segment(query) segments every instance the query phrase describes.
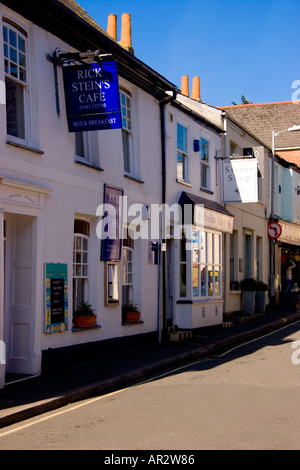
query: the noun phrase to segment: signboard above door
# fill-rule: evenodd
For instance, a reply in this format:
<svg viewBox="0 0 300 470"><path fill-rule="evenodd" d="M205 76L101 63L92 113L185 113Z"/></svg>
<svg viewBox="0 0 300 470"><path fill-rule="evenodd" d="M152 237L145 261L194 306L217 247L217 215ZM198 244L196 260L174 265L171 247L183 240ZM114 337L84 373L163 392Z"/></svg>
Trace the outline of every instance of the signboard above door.
<svg viewBox="0 0 300 470"><path fill-rule="evenodd" d="M63 71L65 95L67 116L69 132L76 132L109 129L117 129L122 127L119 95L118 78L116 62L111 61L77 66L64 66Z"/></svg>

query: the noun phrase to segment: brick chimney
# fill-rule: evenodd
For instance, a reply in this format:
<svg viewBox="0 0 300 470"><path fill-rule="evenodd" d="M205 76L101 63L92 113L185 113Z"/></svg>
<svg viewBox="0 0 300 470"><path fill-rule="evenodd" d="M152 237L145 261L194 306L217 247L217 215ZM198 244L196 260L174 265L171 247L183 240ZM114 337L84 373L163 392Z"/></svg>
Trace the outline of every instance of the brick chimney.
<svg viewBox="0 0 300 470"><path fill-rule="evenodd" d="M189 77L187 75L183 75L181 81L181 94L185 96L189 97Z"/></svg>
<svg viewBox="0 0 300 470"><path fill-rule="evenodd" d="M117 40L117 16L113 14L109 14L111 15L108 15L107 32L116 42Z"/></svg>
<svg viewBox="0 0 300 470"><path fill-rule="evenodd" d="M191 98L198 101L201 101L200 94L200 77L198 76L194 76L193 79L192 90L192 94Z"/></svg>
<svg viewBox="0 0 300 470"><path fill-rule="evenodd" d="M125 14L122 14L121 35L120 45L125 49L132 53L133 55L134 51L132 47L131 30L131 15L127 13L123 13Z"/></svg>

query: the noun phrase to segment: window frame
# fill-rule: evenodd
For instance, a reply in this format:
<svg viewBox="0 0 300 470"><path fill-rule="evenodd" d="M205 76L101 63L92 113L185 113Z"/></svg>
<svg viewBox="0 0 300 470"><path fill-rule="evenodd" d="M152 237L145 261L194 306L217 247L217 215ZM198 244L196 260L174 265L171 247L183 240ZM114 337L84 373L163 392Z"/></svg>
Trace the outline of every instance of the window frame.
<svg viewBox="0 0 300 470"><path fill-rule="evenodd" d="M90 223L86 221L79 219L75 219L74 223L73 244L73 270L72 274L73 288L73 310L79 305L80 301L88 301L88 294L89 274L90 268L89 263L90 259L90 255L89 251L90 247ZM81 231L75 230L75 226L76 222L82 222L84 229ZM82 283L82 298L78 300L79 296L79 279ZM77 241L80 240L80 246L77 250ZM80 257L80 262L77 262L77 258L78 254ZM76 272L78 267L80 267L80 273ZM85 254L86 256L86 262L83 261ZM84 241L86 241L86 248L83 246L85 245ZM86 232L87 233L83 233L85 228Z"/></svg>
<svg viewBox="0 0 300 470"><path fill-rule="evenodd" d="M206 190L210 190L211 188L211 183L210 179L211 169L211 139L203 135L200 138L200 187ZM208 149L206 153L207 155L207 160L206 158L202 158L203 152L203 147L207 144ZM203 170L205 170L205 182L204 179L204 174ZM204 143L205 140L205 145Z"/></svg>
<svg viewBox="0 0 300 470"><path fill-rule="evenodd" d="M75 162L84 163L95 167L100 169L99 149L98 138L98 133L94 131L88 131L84 132L83 131L79 132L76 132L74 136L75 144ZM81 139L80 145L82 149L82 155L78 150L77 139Z"/></svg>
<svg viewBox="0 0 300 470"><path fill-rule="evenodd" d="M177 152L176 167L176 171L177 181L181 182L189 182L189 174L188 143L188 127L184 122L177 121L176 132L176 146ZM182 142L181 146L179 128L185 129L185 142ZM182 169L180 172L179 168L180 162L182 159Z"/></svg>
<svg viewBox="0 0 300 470"><path fill-rule="evenodd" d="M178 274L179 278L178 291L180 300L198 301L219 300L222 296L222 280L223 276L222 269L222 233L193 226L192 232L193 248L185 251L185 256L182 256L182 248L185 241L183 237L180 241L179 248L179 270ZM186 290L186 294L182 295L181 287L182 281L182 266L185 265L186 275L185 273ZM210 236L212 243L210 249L211 256L208 256L209 251L208 240ZM211 282L211 289L208 288ZM194 236L197 232L198 236Z"/></svg>
<svg viewBox="0 0 300 470"><path fill-rule="evenodd" d="M8 91L8 82L17 87L16 89L21 91L22 97L18 99L21 101L21 111L22 115L20 119L21 124L17 125L21 127L16 134L8 132L8 107L9 100L7 95L6 98L6 136L13 142L21 144L28 144L29 138L29 132L28 125L29 121L28 100L28 91L30 86L29 81L29 55L28 34L22 27L7 18L3 17L2 20L2 33L3 49L4 71L6 86L6 96ZM6 70L6 66L5 61L15 64L17 68L17 76L12 74L10 69ZM10 32L16 35L16 43L15 45L11 43ZM24 65L21 65L19 59L21 54L25 57ZM11 60L10 53L13 50L16 55L15 60ZM21 69L25 74L24 79L20 78L20 73ZM23 43L23 50L20 46L20 39ZM7 32L7 38L4 37L5 28Z"/></svg>
<svg viewBox="0 0 300 470"><path fill-rule="evenodd" d="M122 123L122 136L123 158L124 174L134 176L134 167L133 144L132 119L132 95L127 91L121 88L120 89L120 100Z"/></svg>

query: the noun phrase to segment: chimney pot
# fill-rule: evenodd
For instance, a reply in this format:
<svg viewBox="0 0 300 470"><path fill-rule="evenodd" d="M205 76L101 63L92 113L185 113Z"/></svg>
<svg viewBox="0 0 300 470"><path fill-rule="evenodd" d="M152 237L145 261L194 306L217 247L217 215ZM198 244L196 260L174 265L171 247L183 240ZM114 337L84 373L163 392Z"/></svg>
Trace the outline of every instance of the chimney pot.
<svg viewBox="0 0 300 470"><path fill-rule="evenodd" d="M116 41L117 41L117 16L113 14L109 14L108 17L107 29L107 33Z"/></svg>
<svg viewBox="0 0 300 470"><path fill-rule="evenodd" d="M121 34L121 38L120 42L121 46L130 51L133 51L131 41L131 15L127 13L123 13L122 16Z"/></svg>
<svg viewBox="0 0 300 470"><path fill-rule="evenodd" d="M193 76L192 93L192 99L199 101L201 101L200 94L200 78L199 76L195 76L194 78Z"/></svg>
<svg viewBox="0 0 300 470"><path fill-rule="evenodd" d="M186 96L189 97L189 77L187 75L183 75L181 81L181 94Z"/></svg>

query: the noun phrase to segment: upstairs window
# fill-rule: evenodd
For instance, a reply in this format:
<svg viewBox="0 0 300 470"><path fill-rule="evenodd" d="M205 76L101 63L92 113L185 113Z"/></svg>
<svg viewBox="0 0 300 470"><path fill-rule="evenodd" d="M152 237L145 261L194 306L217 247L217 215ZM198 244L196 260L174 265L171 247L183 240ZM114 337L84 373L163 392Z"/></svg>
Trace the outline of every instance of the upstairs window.
<svg viewBox="0 0 300 470"><path fill-rule="evenodd" d="M120 93L121 110L122 118L122 133L123 151L124 169L124 173L132 175L134 171L133 166L133 159L132 136L132 105L131 96L126 92L121 90Z"/></svg>
<svg viewBox="0 0 300 470"><path fill-rule="evenodd" d="M79 162L85 163L97 168L100 168L99 149L97 132L93 131L88 132L75 132L75 153L76 161Z"/></svg>
<svg viewBox="0 0 300 470"><path fill-rule="evenodd" d="M25 136L25 91L27 83L27 38L25 33L8 23L3 23L3 30L4 64L5 75L6 95L6 107L7 129L7 134L16 138L24 140Z"/></svg>
<svg viewBox="0 0 300 470"><path fill-rule="evenodd" d="M188 163L187 142L187 128L181 124L177 123L177 180L188 181Z"/></svg>
<svg viewBox="0 0 300 470"><path fill-rule="evenodd" d="M206 139L202 137L200 141L201 145L200 149L201 167L201 187L208 190L210 189L210 168L209 147L209 141Z"/></svg>

